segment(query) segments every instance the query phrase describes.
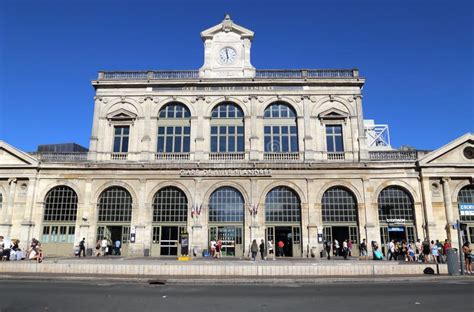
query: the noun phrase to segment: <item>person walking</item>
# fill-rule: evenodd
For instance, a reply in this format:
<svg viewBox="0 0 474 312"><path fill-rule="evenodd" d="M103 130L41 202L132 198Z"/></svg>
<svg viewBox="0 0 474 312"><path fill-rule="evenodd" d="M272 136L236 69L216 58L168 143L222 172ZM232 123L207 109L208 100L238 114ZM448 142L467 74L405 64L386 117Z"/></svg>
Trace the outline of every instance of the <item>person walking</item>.
<svg viewBox="0 0 474 312"><path fill-rule="evenodd" d="M352 240L348 240L348 244L347 242L348 248L348 256L351 257L352 257L352 251L353 245Z"/></svg>
<svg viewBox="0 0 474 312"><path fill-rule="evenodd" d="M437 244L432 240L431 243L430 247L432 260L434 263L438 263L438 261L439 253Z"/></svg>
<svg viewBox="0 0 474 312"><path fill-rule="evenodd" d="M222 258L222 241L219 239L216 244L216 258Z"/></svg>
<svg viewBox="0 0 474 312"><path fill-rule="evenodd" d="M81 238L83 239L79 242L79 251L78 255L79 259L81 256L81 252L83 255L83 257L86 257L85 250L85 238Z"/></svg>
<svg viewBox="0 0 474 312"><path fill-rule="evenodd" d="M267 242L267 246L268 254L270 257L270 254L274 261L275 259L276 261L275 257L274 249L273 245L273 242L274 241L270 240Z"/></svg>
<svg viewBox="0 0 474 312"><path fill-rule="evenodd" d="M429 262L430 254L430 246L429 242L427 238L426 237L422 244L422 254L424 258L424 262L427 263Z"/></svg>
<svg viewBox="0 0 474 312"><path fill-rule="evenodd" d="M347 257L349 253L348 243L347 240L344 240L343 243L342 251L342 255L345 261L346 259L347 261Z"/></svg>
<svg viewBox="0 0 474 312"><path fill-rule="evenodd" d="M251 252L252 260L255 261L256 261L256 256L259 250L259 249L256 239L254 239L251 246Z"/></svg>
<svg viewBox="0 0 474 312"><path fill-rule="evenodd" d="M96 257L99 257L101 253L101 240L97 240L95 249L96 251Z"/></svg>
<svg viewBox="0 0 474 312"><path fill-rule="evenodd" d="M261 239L261 242L259 246L259 249L261 257L262 260L266 260L266 254L265 243L263 239Z"/></svg>

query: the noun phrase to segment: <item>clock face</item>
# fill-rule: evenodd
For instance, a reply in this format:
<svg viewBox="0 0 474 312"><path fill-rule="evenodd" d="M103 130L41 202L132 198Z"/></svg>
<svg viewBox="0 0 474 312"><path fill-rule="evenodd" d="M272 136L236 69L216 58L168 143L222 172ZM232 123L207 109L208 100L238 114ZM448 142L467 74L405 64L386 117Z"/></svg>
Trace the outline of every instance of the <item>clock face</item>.
<svg viewBox="0 0 474 312"><path fill-rule="evenodd" d="M237 54L235 50L234 49L229 47L224 47L226 48L221 49L219 53L219 60L224 64L230 64L234 62L236 58Z"/></svg>

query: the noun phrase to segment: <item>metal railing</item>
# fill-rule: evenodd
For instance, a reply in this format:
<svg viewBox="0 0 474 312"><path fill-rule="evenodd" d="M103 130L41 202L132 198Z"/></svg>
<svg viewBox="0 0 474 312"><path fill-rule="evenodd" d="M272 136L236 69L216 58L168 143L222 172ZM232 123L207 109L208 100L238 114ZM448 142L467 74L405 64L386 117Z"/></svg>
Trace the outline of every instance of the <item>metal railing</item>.
<svg viewBox="0 0 474 312"><path fill-rule="evenodd" d="M114 152L116 153L111 153L110 158L112 160L127 160L128 156L128 153L122 153Z"/></svg>
<svg viewBox="0 0 474 312"><path fill-rule="evenodd" d="M277 161L291 160L294 161L300 160L300 153L298 152L289 152L285 153L271 152L268 152L264 153L264 160Z"/></svg>
<svg viewBox="0 0 474 312"><path fill-rule="evenodd" d="M348 78L359 77L359 71L356 69L291 69L281 70L265 69L263 70L256 70L256 79L308 79L315 78ZM100 71L98 77L99 80L174 80L199 79L199 70L170 70L168 71Z"/></svg>
<svg viewBox="0 0 474 312"><path fill-rule="evenodd" d="M235 153L209 153L209 160L244 160L245 158L245 153L241 152L237 152Z"/></svg>
<svg viewBox="0 0 474 312"><path fill-rule="evenodd" d="M418 155L417 151L401 151L395 150L397 151L369 151L369 159L375 161L415 161L418 159Z"/></svg>
<svg viewBox="0 0 474 312"><path fill-rule="evenodd" d="M88 152L71 152L67 153L61 152L39 152L37 153L29 153L33 156L36 157L39 161L48 162L82 162L87 161L88 156Z"/></svg>
<svg viewBox="0 0 474 312"><path fill-rule="evenodd" d="M189 160L189 153L155 153L155 160Z"/></svg>

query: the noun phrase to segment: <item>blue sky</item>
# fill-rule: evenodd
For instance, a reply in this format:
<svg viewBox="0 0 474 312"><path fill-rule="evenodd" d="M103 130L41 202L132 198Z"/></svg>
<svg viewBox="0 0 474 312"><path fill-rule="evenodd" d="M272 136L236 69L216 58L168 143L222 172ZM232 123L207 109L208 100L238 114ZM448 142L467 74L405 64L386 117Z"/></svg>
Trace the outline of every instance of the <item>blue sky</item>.
<svg viewBox="0 0 474 312"><path fill-rule="evenodd" d="M356 0L306 1L131 1L75 1L10 1L0 0L0 139L26 151L35 151L37 144L75 142L87 147L92 123L94 91L89 81L96 78L98 70L199 69L203 60L203 46L199 32L218 23L228 11L236 23L256 32L252 48L252 63L257 68L358 68L367 81L363 91L364 117L389 124L393 146L410 145L420 149L436 149L468 131L474 132L474 1L409 0L405 1Z"/></svg>

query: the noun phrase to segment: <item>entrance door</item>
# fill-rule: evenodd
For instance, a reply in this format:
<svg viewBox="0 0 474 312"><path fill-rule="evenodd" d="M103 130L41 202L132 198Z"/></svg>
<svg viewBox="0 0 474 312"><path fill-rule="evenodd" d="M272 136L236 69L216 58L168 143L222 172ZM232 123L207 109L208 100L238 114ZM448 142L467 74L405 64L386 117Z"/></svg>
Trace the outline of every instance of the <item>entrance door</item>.
<svg viewBox="0 0 474 312"><path fill-rule="evenodd" d="M278 257L292 257L293 255L293 227L289 226L290 227L274 227L275 231L275 244L277 252L276 255ZM283 250L281 250L278 246L278 245L280 241L284 244Z"/></svg>
<svg viewBox="0 0 474 312"><path fill-rule="evenodd" d="M292 253L293 257L300 257L302 256L301 241L301 231L299 226L293 226L292 229L292 236L293 240L292 245Z"/></svg>
<svg viewBox="0 0 474 312"><path fill-rule="evenodd" d="M175 226L162 226L161 229L160 252L160 256L178 256L178 251L179 245L178 247L179 233L179 227Z"/></svg>
<svg viewBox="0 0 474 312"><path fill-rule="evenodd" d="M242 257L243 253L242 232L242 226L212 226L209 230L209 245L212 240L216 241L216 242L220 240L222 244L222 255L225 256L238 257Z"/></svg>

